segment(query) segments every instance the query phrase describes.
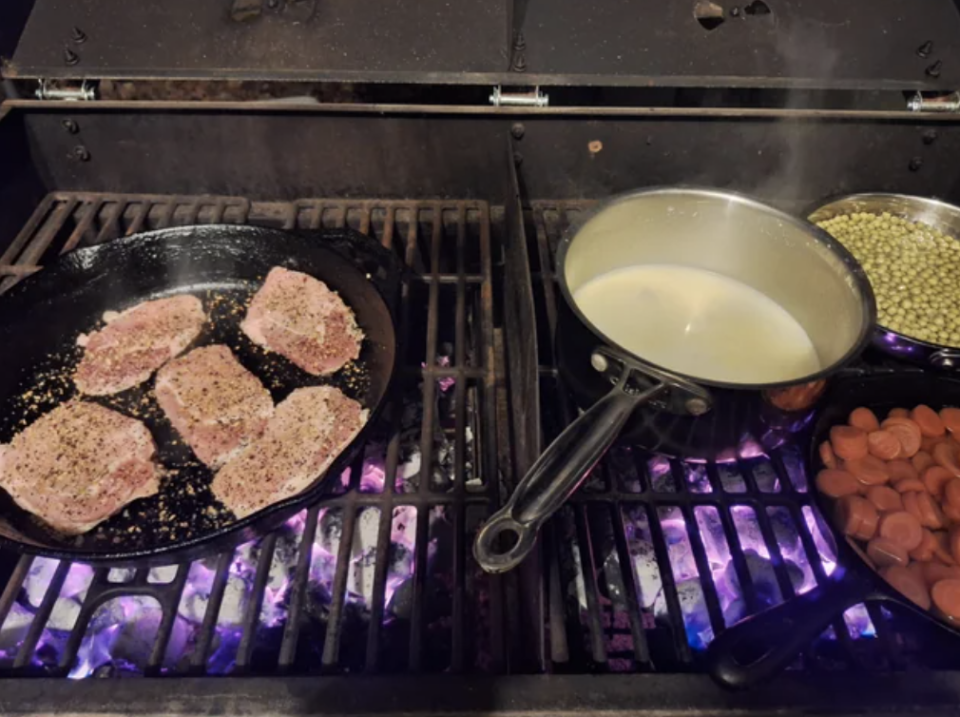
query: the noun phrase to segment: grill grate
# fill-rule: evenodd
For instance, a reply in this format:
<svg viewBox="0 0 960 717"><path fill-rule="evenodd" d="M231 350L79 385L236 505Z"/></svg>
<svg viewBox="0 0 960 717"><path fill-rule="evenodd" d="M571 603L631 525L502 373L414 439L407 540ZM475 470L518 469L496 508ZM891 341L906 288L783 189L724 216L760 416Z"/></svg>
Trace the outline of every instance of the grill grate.
<svg viewBox="0 0 960 717"><path fill-rule="evenodd" d="M0 675L224 674L516 672L534 670L563 673L698 671L705 644L730 623L822 582L835 566L812 507L797 447L743 456L734 463L687 464L618 445L544 532L541 572L525 583L522 571L498 579L479 572L469 549L477 526L500 503L500 476L510 476L504 414L508 402L500 384L501 338L494 289L503 216L479 201L300 200L293 202L256 202L244 198L58 193L48 195L0 260L0 286L7 287L64 251L149 229L196 223L246 223L291 229L351 226L395 250L410 270L404 278L399 315L402 358L400 398L385 410L382 429L324 501L304 511L275 533L226 553L170 568L121 569L0 555ZM806 670L959 666L953 649L934 650L936 628L873 605L850 609L795 665ZM537 322L541 408L545 439L551 439L573 418L575 408L560 384L551 346L558 298L551 259L562 231L589 205L582 203L536 204L525 216ZM542 633L525 618L542 610ZM506 335L506 345L530 338Z"/></svg>
<svg viewBox="0 0 960 717"><path fill-rule="evenodd" d="M28 557L0 556L0 579L12 567L0 600L0 674L43 674L80 676L120 672L205 674L210 672L341 671L504 669L504 637L492 615L503 615L499 581L481 574L468 550L470 535L497 502L496 388L492 237L489 207L478 201L416 202L312 199L289 202L252 202L245 198L55 193L48 195L0 259L1 290L63 252L145 230L192 224L232 223L306 229L352 226L398 252L409 269L402 286L399 311L402 358L400 400L386 409L381 438L368 445L329 498L298 515L281 530L233 552L174 567L172 576L156 569L112 570ZM127 623L140 621L153 636L137 633L142 664L131 663L132 647L116 648ZM279 625L264 618L270 611L282 613ZM454 540L438 549L439 535L452 534ZM411 574L397 576L398 563ZM174 647L188 655L168 655ZM184 626L187 611L195 622Z"/></svg>
<svg viewBox="0 0 960 717"><path fill-rule="evenodd" d="M758 449L731 463L689 463L648 454L628 446L615 446L546 531L546 571L550 669L563 672L696 670L711 638L740 619L822 583L836 565L808 491L800 447L789 444L767 454ZM552 440L575 415L575 409L558 376L552 341L560 296L554 277L554 253L562 235L590 206L589 202L537 202L524 217L537 317L541 408L545 440ZM943 653L919 648L930 633L919 620L873 605L852 607L799 660L795 668L899 667L908 662L944 666ZM956 668L956 656L945 661Z"/></svg>

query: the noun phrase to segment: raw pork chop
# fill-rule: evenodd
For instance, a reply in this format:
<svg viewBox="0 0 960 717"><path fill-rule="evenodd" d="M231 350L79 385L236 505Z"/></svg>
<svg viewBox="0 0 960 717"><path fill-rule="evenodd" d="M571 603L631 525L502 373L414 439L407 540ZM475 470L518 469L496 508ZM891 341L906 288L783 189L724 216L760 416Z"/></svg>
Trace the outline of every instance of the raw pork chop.
<svg viewBox="0 0 960 717"><path fill-rule="evenodd" d="M201 461L212 468L219 468L237 452L263 433L274 409L270 394L257 377L240 364L226 345L212 345L196 349L166 364L157 374L156 393L158 402L173 425Z"/></svg>
<svg viewBox="0 0 960 717"><path fill-rule="evenodd" d="M145 381L166 362L181 353L199 334L206 319L201 301L192 295L180 295L141 303L120 313L106 312L103 318L107 324L103 329L78 338L78 344L85 347L84 355L75 373L75 384L82 393L90 395L109 395L128 389Z"/></svg>
<svg viewBox="0 0 960 717"><path fill-rule="evenodd" d="M247 447L216 474L212 486L215 496L241 519L269 505L299 493L316 480L358 433L367 420L367 411L336 388L323 386L297 389L279 404L262 437Z"/></svg>
<svg viewBox="0 0 960 717"><path fill-rule="evenodd" d="M149 430L139 421L94 403L71 401L50 411L13 438L10 444L0 445L0 483L20 506L62 533L73 535L87 532L134 500L156 494L159 489L159 470L154 460L155 446Z"/></svg>
<svg viewBox="0 0 960 717"><path fill-rule="evenodd" d="M302 369L313 375L329 375L359 356L363 333L358 327L353 313L336 292L332 291L322 282L306 274L275 266L269 273L264 284L253 298L241 328L256 343L287 358Z"/></svg>

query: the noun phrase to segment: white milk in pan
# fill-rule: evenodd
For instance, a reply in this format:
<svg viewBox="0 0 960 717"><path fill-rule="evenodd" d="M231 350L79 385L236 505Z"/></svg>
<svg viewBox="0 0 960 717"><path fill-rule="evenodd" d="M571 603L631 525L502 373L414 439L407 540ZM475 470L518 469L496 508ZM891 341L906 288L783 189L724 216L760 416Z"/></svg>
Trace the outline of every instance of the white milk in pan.
<svg viewBox="0 0 960 717"><path fill-rule="evenodd" d="M768 296L741 282L708 270L668 264L652 264L622 268L597 276L576 290L574 298L581 311L601 332L624 348L644 359L669 370L705 380L743 384L759 384L797 379L818 372L821 364L810 338L793 316Z"/></svg>

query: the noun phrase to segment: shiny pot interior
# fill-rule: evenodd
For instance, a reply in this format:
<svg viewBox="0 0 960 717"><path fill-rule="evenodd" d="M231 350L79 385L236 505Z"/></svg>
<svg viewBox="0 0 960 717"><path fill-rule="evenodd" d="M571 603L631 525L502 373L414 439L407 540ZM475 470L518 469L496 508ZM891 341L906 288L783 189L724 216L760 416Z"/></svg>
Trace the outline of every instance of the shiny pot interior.
<svg viewBox="0 0 960 717"><path fill-rule="evenodd" d="M670 264L716 272L759 290L789 312L807 333L817 353L822 370L816 373L765 384L729 384L691 376L684 377L712 386L759 387L812 380L826 374L859 352L869 337L876 316L873 295L864 272L848 252L827 234L809 223L743 196L714 190L687 188L663 188L630 193L604 204L561 242L558 252L559 277L564 296L580 320L605 341L645 362L645 357L629 351L598 329L578 307L574 296L578 289L594 278L619 268L647 264ZM658 367L670 371L670 365Z"/></svg>

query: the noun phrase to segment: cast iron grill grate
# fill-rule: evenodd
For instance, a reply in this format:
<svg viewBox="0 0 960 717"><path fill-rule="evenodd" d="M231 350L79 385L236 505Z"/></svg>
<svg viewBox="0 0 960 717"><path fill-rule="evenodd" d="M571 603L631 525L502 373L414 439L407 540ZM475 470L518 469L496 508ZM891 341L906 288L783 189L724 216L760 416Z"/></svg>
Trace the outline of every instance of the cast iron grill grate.
<svg viewBox="0 0 960 717"><path fill-rule="evenodd" d="M767 453L758 445L746 445L733 462L694 463L648 454L626 445L615 446L548 528L543 563L547 599L548 669L564 672L629 671L686 671L700 668L705 648L716 634L744 617L821 584L836 567L835 557L808 491L801 445L788 444ZM799 669L899 669L908 664L956 668L958 661L953 650L928 649L943 636L912 615L894 613L878 604L851 607L793 666ZM553 438L574 418L576 409L558 376L552 340L560 295L554 276L554 253L562 235L590 206L589 202L536 202L524 218L537 321L540 386L540 414L545 441ZM886 370L871 356L859 370Z"/></svg>
<svg viewBox="0 0 960 717"><path fill-rule="evenodd" d="M394 249L406 264L398 312L403 355L398 401L386 410L381 430L325 500L291 519L281 530L230 552L170 568L98 568L39 558L0 555L0 578L9 575L0 599L0 674L105 675L121 673L190 674L314 671L344 672L504 670L504 635L497 627L503 608L499 581L480 572L469 551L470 537L497 501L496 388L491 221L487 204L475 201L404 202L303 200L292 202L254 202L243 198L56 193L47 196L0 259L3 289L63 252L145 230L188 224L235 223L306 229L350 226Z"/></svg>
<svg viewBox="0 0 960 717"><path fill-rule="evenodd" d="M244 198L53 193L46 198L0 259L4 288L65 250L148 229L197 223L246 223L285 228L352 227L395 249L407 265L399 314L405 350L399 401L386 412L382 430L325 499L262 540L190 564L151 569L108 568L0 554L0 675L103 676L125 673L162 674L409 673L550 671L563 673L696 671L711 637L737 619L815 585L835 567L813 513L797 447L745 454L732 464L685 464L620 446L611 453L575 498L545 530L539 571L527 582L520 572L499 579L479 572L469 549L477 526L498 503L508 446L498 371L501 333L495 296L500 215L478 201L305 200L293 202L256 202ZM956 669L955 650L929 650L934 635L915 620L875 605L851 609L796 664L804 669L887 669L916 664ZM552 255L562 231L587 205L580 203L537 204L526 218L538 328L541 410L545 439L554 437L575 411L558 379L551 343L558 297L552 276ZM519 406L527 392L514 386L508 400ZM507 347L531 337L506 334Z"/></svg>

